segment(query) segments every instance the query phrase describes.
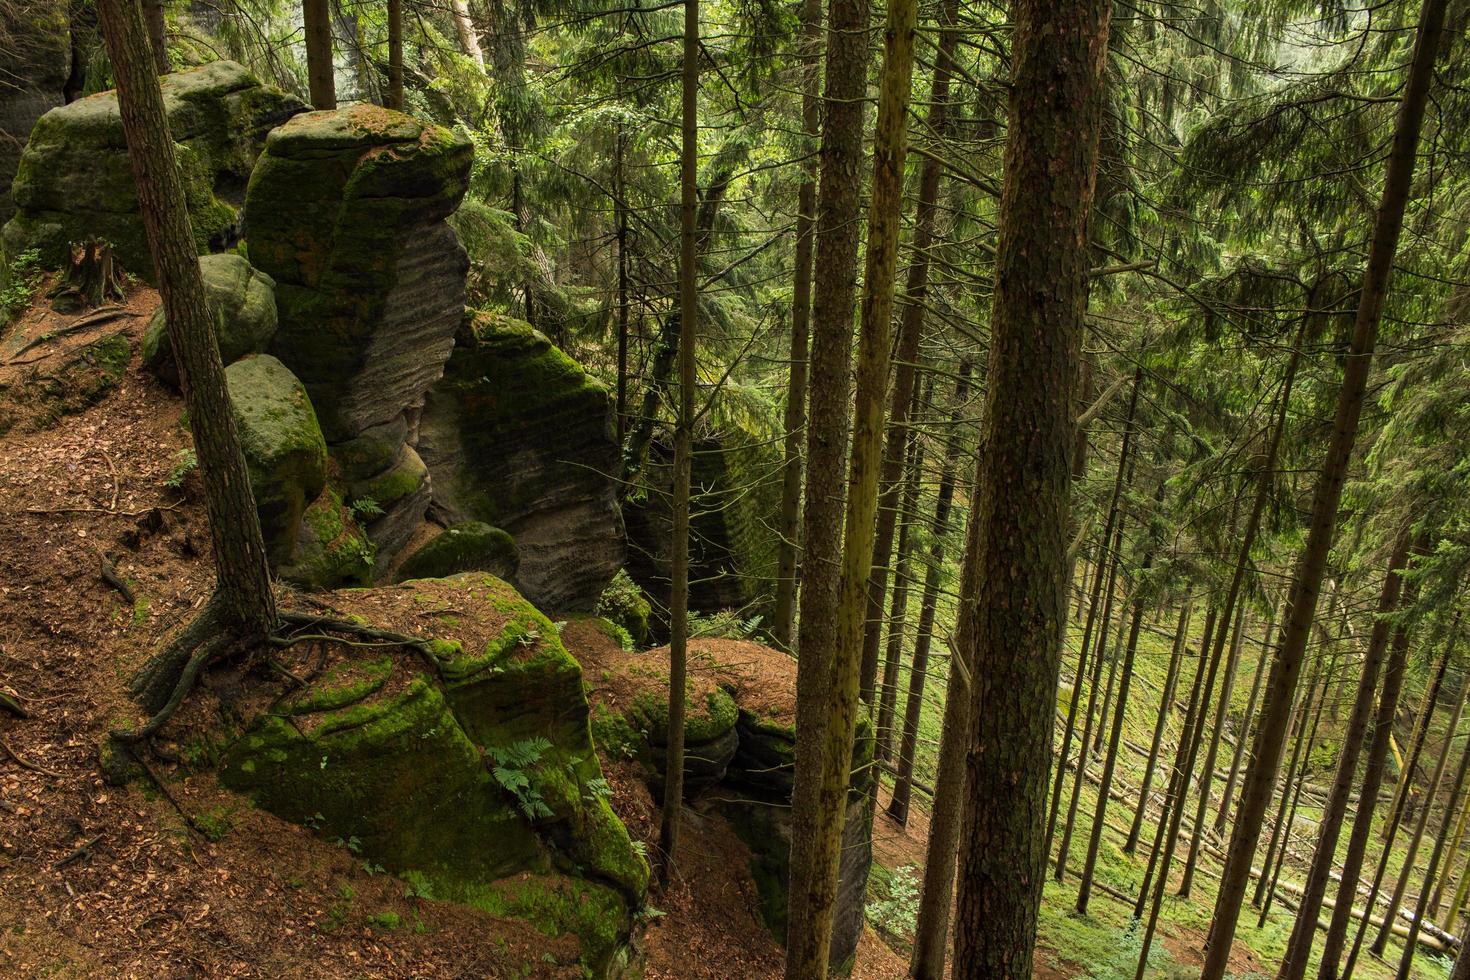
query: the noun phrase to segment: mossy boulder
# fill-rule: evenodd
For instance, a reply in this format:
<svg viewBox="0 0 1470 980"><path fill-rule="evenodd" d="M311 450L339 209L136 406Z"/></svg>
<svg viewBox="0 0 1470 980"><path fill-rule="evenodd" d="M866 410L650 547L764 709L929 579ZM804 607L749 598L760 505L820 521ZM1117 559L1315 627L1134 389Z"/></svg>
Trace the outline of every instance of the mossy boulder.
<svg viewBox="0 0 1470 980"><path fill-rule="evenodd" d="M7 256L34 246L46 264L57 267L67 258L71 243L94 237L110 241L123 268L152 282L153 267L141 218L115 92L108 91L53 108L37 121L19 162L13 186L15 213L2 234ZM197 249L205 253L229 242L236 219L235 206L268 131L305 107L293 96L263 84L236 62L221 61L163 77L162 86L170 133L175 142Z"/></svg>
<svg viewBox="0 0 1470 980"><path fill-rule="evenodd" d="M593 976L618 976L631 957L633 921L648 885L648 867L606 802L606 785L592 747L580 670L561 644L556 628L503 581L479 573L420 581L393 588L340 593L337 600L350 614L388 616L391 625L407 617L431 637L432 657L347 649L304 690L287 691L247 726L223 754L221 780L279 816L314 827L325 836L355 841L365 858L408 880L420 895L472 904L496 915L522 917L552 935L577 934L584 962Z"/></svg>
<svg viewBox="0 0 1470 980"><path fill-rule="evenodd" d="M0 35L9 42L0 46L0 76L7 80L0 90L0 222L8 221L13 212L11 187L26 140L37 119L50 109L64 104L71 79L73 54L69 5L61 3L6 4L0 11Z"/></svg>
<svg viewBox="0 0 1470 980"><path fill-rule="evenodd" d="M294 556L290 562L279 565L277 571L282 579L306 589L322 589L348 585L365 585L371 581L376 563L376 548L336 489L329 486L305 510L297 534Z"/></svg>
<svg viewBox="0 0 1470 980"><path fill-rule="evenodd" d="M247 355L265 351L276 329L277 321L273 281L236 252L201 256L200 267L208 304L214 320L216 338L222 361L226 366ZM165 308L160 304L146 328L141 345L142 364L175 388L180 383L168 332Z"/></svg>
<svg viewBox="0 0 1470 980"><path fill-rule="evenodd" d="M371 477L349 485L349 503L367 524L366 529L375 547L380 568L387 568L421 525L431 500L431 488L428 471L418 454L411 446L404 445L399 448L395 461L385 470Z"/></svg>
<svg viewBox="0 0 1470 980"><path fill-rule="evenodd" d="M396 578L400 581L418 578L437 578L468 571L485 571L502 578L512 578L518 565L518 557L514 540L507 532L477 521L467 521L451 526L433 538L407 558L399 567Z"/></svg>
<svg viewBox="0 0 1470 980"><path fill-rule="evenodd" d="M243 220L250 260L276 280L280 324L271 351L300 375L318 408L324 432L331 444L346 442L417 407L428 387L438 378L463 315L467 258L446 218L456 209L467 189L473 153L471 143L445 129L390 110L362 104L342 110L302 113L271 133L247 188Z"/></svg>
<svg viewBox="0 0 1470 980"><path fill-rule="evenodd" d="M597 613L626 632L634 645L643 646L649 642L652 607L641 589L624 570L619 570L600 596L596 608Z"/></svg>
<svg viewBox="0 0 1470 980"><path fill-rule="evenodd" d="M559 612L589 611L622 563L624 549L614 481L618 450L612 427L612 406L607 390L545 336L522 323L480 315L445 367L444 377L429 391L420 425L418 448L434 480L434 507L450 522L474 519L504 529L515 538L521 558L516 583L539 606Z"/></svg>
<svg viewBox="0 0 1470 980"><path fill-rule="evenodd" d="M265 354L240 359L225 369L226 382L250 476L268 554L273 563L289 564L295 557L298 534L307 505L320 495L326 483L327 450L312 406L300 381L275 358Z"/></svg>

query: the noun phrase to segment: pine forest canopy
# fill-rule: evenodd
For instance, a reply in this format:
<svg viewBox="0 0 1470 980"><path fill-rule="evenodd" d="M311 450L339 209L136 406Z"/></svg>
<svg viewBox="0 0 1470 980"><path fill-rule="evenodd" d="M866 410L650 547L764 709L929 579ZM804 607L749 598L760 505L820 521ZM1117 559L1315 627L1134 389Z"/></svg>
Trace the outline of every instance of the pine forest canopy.
<svg viewBox="0 0 1470 980"><path fill-rule="evenodd" d="M23 560L1 563L0 796L6 974L260 971L282 975L825 977L1470 977L1470 508L1470 0L1394 0L1390 3L760 0L0 0L0 518ZM209 851L139 872L143 830ZM199 923L211 904L234 915L228 942L157 922Z"/></svg>

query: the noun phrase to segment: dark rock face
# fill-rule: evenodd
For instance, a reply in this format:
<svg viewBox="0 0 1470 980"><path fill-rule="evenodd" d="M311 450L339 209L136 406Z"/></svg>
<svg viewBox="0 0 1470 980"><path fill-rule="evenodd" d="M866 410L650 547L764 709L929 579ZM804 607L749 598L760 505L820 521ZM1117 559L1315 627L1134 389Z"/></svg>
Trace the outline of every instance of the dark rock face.
<svg viewBox="0 0 1470 980"><path fill-rule="evenodd" d="M13 186L15 213L3 232L7 256L34 246L49 266L64 261L71 243L95 236L112 242L122 267L151 281L154 272L141 220L115 92L104 92L49 110L36 123L20 159ZM178 155L197 246L202 253L212 251L211 242L228 236L236 221L235 208L268 131L305 108L297 98L263 84L237 62L221 61L188 71L170 74L161 80L171 135L179 146Z"/></svg>
<svg viewBox="0 0 1470 980"><path fill-rule="evenodd" d="M0 222L9 220L14 210L11 189L23 148L34 124L43 114L65 103L65 91L72 69L72 48L68 11L63 3L34 3L9 6L0 15L0 35L8 42L0 46L0 77L7 81L0 91Z"/></svg>
<svg viewBox="0 0 1470 980"><path fill-rule="evenodd" d="M698 439L694 448L692 482L700 496L691 521L690 548L690 609L704 613L733 608L747 616L766 613L774 592L778 539L776 525L781 489L781 454L776 441L750 433L732 431ZM654 490L635 502L625 502L623 510L629 544L628 571L637 583L666 607L670 591L670 560L672 537L672 449L654 442L643 477Z"/></svg>
<svg viewBox="0 0 1470 980"><path fill-rule="evenodd" d="M426 391L439 378L463 316L467 258L447 220L467 190L473 147L447 130L389 110L357 105L340 111L304 113L272 132L249 183L243 219L251 261L275 279L279 324L270 348L304 382L346 485L346 502L371 521L366 528L377 550L376 567L387 567L421 524L432 495L428 472L415 449L417 421Z"/></svg>
<svg viewBox="0 0 1470 980"><path fill-rule="evenodd" d="M514 537L520 560L516 584L537 606L559 612L590 611L622 562L624 541L612 482L619 450L613 437L610 400L607 391L545 337L526 326L477 319L472 340L454 349L441 380L429 393L420 423L418 448L432 476L435 512L449 524L471 518L503 529Z"/></svg>

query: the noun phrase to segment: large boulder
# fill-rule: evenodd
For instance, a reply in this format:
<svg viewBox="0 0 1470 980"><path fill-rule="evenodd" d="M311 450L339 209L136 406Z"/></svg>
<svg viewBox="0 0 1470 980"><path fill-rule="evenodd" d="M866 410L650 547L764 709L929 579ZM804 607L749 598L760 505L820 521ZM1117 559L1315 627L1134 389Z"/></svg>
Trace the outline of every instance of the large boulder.
<svg viewBox="0 0 1470 980"><path fill-rule="evenodd" d="M243 219L250 261L275 279L280 317L271 351L300 376L317 407L328 443L341 444L417 410L427 389L439 377L463 314L467 260L447 219L467 190L473 151L469 142L445 129L393 111L362 105L340 110L300 114L270 134L247 190Z"/></svg>
<svg viewBox="0 0 1470 980"><path fill-rule="evenodd" d="M471 518L503 529L515 538L520 558L517 584L538 606L558 611L590 611L621 564L624 550L613 475L619 458L608 391L546 337L523 324L482 316L474 322L472 335L453 350L441 381L430 390L419 428L419 450L433 478L435 511L448 524Z"/></svg>
<svg viewBox="0 0 1470 980"><path fill-rule="evenodd" d="M213 314L216 338L222 362L228 365L247 355L265 351L276 329L277 319L273 282L270 277L252 267L243 256L232 252L200 257L200 267L209 307ZM141 353L144 366L175 387L180 381L167 330L167 319L164 307L160 304L149 323L142 339Z"/></svg>
<svg viewBox="0 0 1470 980"><path fill-rule="evenodd" d="M6 4L0 11L0 36L7 40L0 48L0 77L6 80L0 88L0 222L8 221L14 211L11 188L27 138L36 122L44 113L64 103L72 71L72 43L68 5L61 3Z"/></svg>
<svg viewBox="0 0 1470 980"><path fill-rule="evenodd" d="M107 91L49 110L36 123L19 163L13 186L15 213L2 234L7 256L31 247L38 249L46 265L58 265L66 259L71 244L92 237L110 241L123 268L152 281L153 271L115 92ZM263 84L237 62L221 61L163 77L162 86L170 133L175 141L197 248L204 253L230 239L236 220L235 208L268 131L305 108L298 98Z"/></svg>
<svg viewBox="0 0 1470 980"><path fill-rule="evenodd" d="M301 383L281 362L267 354L237 360L225 369L226 382L248 468L268 555L273 563L289 563L294 557L305 508L323 491L326 482L327 450L312 407Z"/></svg>
<svg viewBox="0 0 1470 980"><path fill-rule="evenodd" d="M251 700L263 707L222 755L221 781L280 817L312 826L324 836L352 841L366 859L409 881L420 896L472 904L495 915L524 918L551 935L576 934L589 977L623 977L635 958L634 922L648 884L648 867L606 801L606 784L592 744L581 670L562 645L556 627L503 582L479 573L380 589L343 593L333 600L349 614L384 627L431 637L420 654L338 646L307 687Z"/></svg>
<svg viewBox="0 0 1470 980"><path fill-rule="evenodd" d="M518 568L519 558L513 538L502 530L477 521L466 521L449 527L412 553L398 568L396 578L400 581L419 578L443 577L469 571L485 571L502 578L512 578Z"/></svg>

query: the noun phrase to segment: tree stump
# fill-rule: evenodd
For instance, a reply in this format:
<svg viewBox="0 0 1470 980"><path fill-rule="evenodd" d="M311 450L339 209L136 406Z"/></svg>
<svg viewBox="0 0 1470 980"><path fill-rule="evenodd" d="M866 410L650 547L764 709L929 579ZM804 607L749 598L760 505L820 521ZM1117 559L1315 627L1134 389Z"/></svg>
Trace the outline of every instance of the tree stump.
<svg viewBox="0 0 1470 980"><path fill-rule="evenodd" d="M58 283L49 293L54 311L65 313L78 313L97 307L110 300L123 300L124 291L120 268L114 263L111 243L89 239L82 243L73 245L69 265Z"/></svg>

